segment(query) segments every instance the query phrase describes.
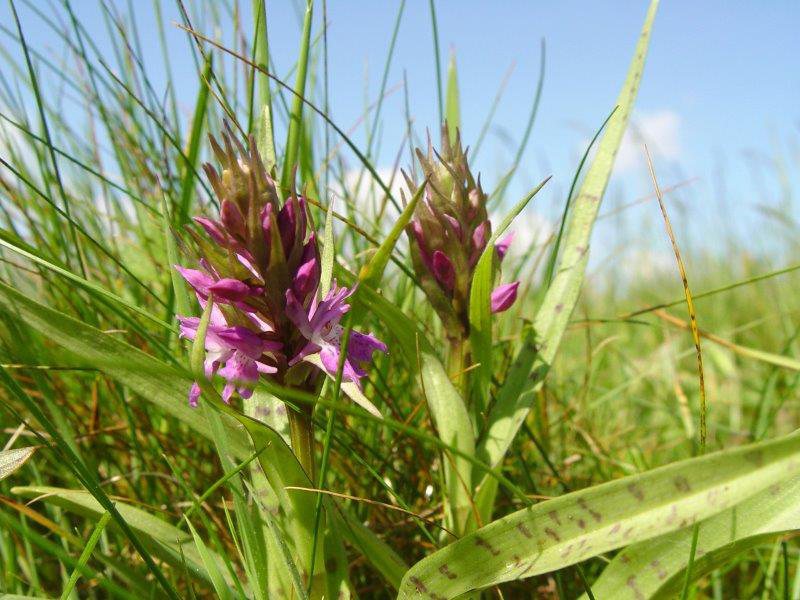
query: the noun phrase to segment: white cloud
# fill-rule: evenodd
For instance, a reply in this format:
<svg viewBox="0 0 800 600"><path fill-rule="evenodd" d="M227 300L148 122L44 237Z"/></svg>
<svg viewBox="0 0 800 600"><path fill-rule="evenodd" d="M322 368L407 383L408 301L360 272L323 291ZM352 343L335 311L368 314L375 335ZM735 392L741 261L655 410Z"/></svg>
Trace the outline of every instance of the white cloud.
<svg viewBox="0 0 800 600"><path fill-rule="evenodd" d="M510 254L516 256L522 256L532 253L533 249L537 249L547 242L556 231L556 224L541 214L532 210L526 210L517 217L508 230L514 231L514 240L509 250ZM494 223L499 221L495 216Z"/></svg>
<svg viewBox="0 0 800 600"><path fill-rule="evenodd" d="M680 115L671 109L661 109L659 110L634 114L625 133L616 159L615 170L618 173L635 171L647 168L644 147L645 143L652 156L668 160L676 160L681 156L682 150L680 137L681 119Z"/></svg>

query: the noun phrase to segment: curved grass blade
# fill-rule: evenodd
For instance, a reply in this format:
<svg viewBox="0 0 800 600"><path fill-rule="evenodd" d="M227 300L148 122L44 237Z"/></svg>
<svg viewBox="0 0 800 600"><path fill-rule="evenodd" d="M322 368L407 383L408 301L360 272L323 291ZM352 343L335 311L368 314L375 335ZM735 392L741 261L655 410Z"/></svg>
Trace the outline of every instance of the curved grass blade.
<svg viewBox="0 0 800 600"><path fill-rule="evenodd" d="M796 433L777 440L723 451L678 462L640 474L609 482L543 502L497 520L438 551L413 566L404 577L398 599L413 598L423 591L445 598L453 598L466 592L559 569L608 551L684 528L727 509L764 490L800 475L800 434Z"/></svg>
<svg viewBox="0 0 800 600"><path fill-rule="evenodd" d="M780 534L800 529L800 505L796 502L800 489L800 478L796 477L782 484L776 484L733 507L700 523L696 556L692 568L691 579L696 580L751 548L773 540ZM681 593L692 539L692 527L628 547L616 555L591 588L597 598L615 597L620 600L661 599L673 598Z"/></svg>
<svg viewBox="0 0 800 600"><path fill-rule="evenodd" d="M201 556L193 546L193 541L190 535L160 518L145 511L115 499L114 503L121 516L132 529L143 536L142 540L155 555L172 565L181 567L185 564L192 575L206 581L210 581L203 567ZM38 499L84 517L99 521L107 512L96 499L87 491L44 486L18 486L11 489L11 493L26 497ZM220 566L224 564L221 557L211 553ZM113 521L108 528L115 529Z"/></svg>
<svg viewBox="0 0 800 600"><path fill-rule="evenodd" d="M78 563L62 591L61 600L68 600L72 593L80 577L81 573L91 556L103 530L112 516L108 511L103 514L93 530L78 560Z"/></svg>
<svg viewBox="0 0 800 600"><path fill-rule="evenodd" d="M100 286L77 275L47 260L12 243L4 233L0 231L0 245L68 279L89 291L105 298L116 304L134 312L165 329L174 329L174 327L166 323L146 310L122 298Z"/></svg>
<svg viewBox="0 0 800 600"><path fill-rule="evenodd" d="M209 55L204 66L199 87L197 100L192 120L192 126L186 152L186 160L181 180L181 194L177 214L177 226L181 226L188 222L188 217L195 190L195 181L198 175L197 170L203 131L206 119L209 93L209 87L206 83L210 78L212 70L212 57Z"/></svg>

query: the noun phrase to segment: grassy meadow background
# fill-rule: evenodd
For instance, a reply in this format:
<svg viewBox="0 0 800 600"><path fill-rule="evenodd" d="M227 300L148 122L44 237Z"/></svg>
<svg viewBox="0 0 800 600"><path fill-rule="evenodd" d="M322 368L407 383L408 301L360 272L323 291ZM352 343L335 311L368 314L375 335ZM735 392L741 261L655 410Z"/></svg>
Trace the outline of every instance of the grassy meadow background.
<svg viewBox="0 0 800 600"><path fill-rule="evenodd" d="M278 166L296 151L297 182L312 200L313 219L335 245L335 273L359 274L400 217L376 175L398 201L411 199L400 169L419 175L412 148L437 145L442 119L457 125L486 191L495 226L538 182L551 178L510 226L517 236L504 265L504 278L522 281L516 305L496 318L491 346L490 396L503 387L546 296L564 246L556 250L569 192L580 189L589 166L605 150L589 142L615 107L647 10L646 3L591 8L570 38L568 21L583 11L571 5L560 15L511 3L496 14L478 3L314 3L307 35L303 2L266 2L266 34L257 1L12 1L0 11L0 426L0 597L128 598L303 597L282 540L284 525L255 500L263 480L249 440L220 434L225 422L210 406L187 407L190 346L176 337L175 317L183 300L175 290L171 265L188 257L190 217L217 211L202 163L213 159L205 135L220 133L225 119L265 140L264 107L270 105ZM595 222L586 276L546 378L526 398L530 409L497 471L533 503L707 453L785 437L800 427L800 215L795 191L800 172L796 75L781 76L776 46L799 16L771 5L753 25L766 40L742 39L748 58L714 90L685 90L669 65L690 69L694 46L673 50L696 32L684 8L666 2L657 13L638 100ZM353 533L344 546L345 563L325 568L346 573L342 594L363 598L394 598L404 570L452 541L443 531L447 465L416 366L406 360L378 303L360 315L364 326L390 345L369 373L366 393L391 425L340 408L332 381L315 413L323 488L337 494L355 531L369 530L406 565L375 564L383 550ZM797 496L789 493L769 535L754 533L703 562L703 554L683 552L686 563L699 562L696 576L684 578L685 563L646 596L623 575L616 588L600 579L616 550L515 582L498 579L484 597L599 598L800 598ZM383 275L381 294L425 334L440 361L446 356L442 325L403 267L410 264L403 234ZM699 370L681 278L645 159L647 143L691 289L701 341L707 411L701 416ZM524 508L525 502L501 481L490 517L495 519ZM731 9L730 35L746 34L747 15ZM303 109L297 141L284 143L298 105ZM730 81L752 75L750 89L738 100ZM315 108L297 103L298 70L306 70L303 94ZM693 107L682 123L669 94ZM697 55L697 78L714 65ZM700 449L700 420L707 421L707 447ZM120 355L119 340L144 352ZM333 225L325 226L328 204L335 201ZM693 16L714 22L710 5ZM625 552L646 554L646 539ZM251 67L264 64L275 79ZM756 74L747 59L765 64ZM659 574L659 563L640 566Z"/></svg>

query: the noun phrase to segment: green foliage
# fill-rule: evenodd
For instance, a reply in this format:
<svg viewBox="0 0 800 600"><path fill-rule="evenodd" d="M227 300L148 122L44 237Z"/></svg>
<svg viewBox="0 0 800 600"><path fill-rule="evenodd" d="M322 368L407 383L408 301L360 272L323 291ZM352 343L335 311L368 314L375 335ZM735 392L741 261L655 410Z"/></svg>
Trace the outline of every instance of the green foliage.
<svg viewBox="0 0 800 600"><path fill-rule="evenodd" d="M473 161L502 104L503 82L475 141L459 85L454 52L443 74L438 23L454 18L447 5L402 3L385 24L387 46L379 86L353 129L328 115L328 3L299 3L296 64L275 66L270 34L278 26L267 1L176 3L194 92L158 85L137 28L155 25L168 75L176 48L166 43L167 4L154 2L156 24L142 22L143 8L102 2L96 7L110 39L99 42L67 0L50 11L30 2L11 2L4 33L0 112L0 426L0 592L3 598L323 598L454 597L669 598L686 589L688 597L795 597L800 591L797 494L800 482L800 412L795 401L800 384L797 265L784 266L733 239L723 257L685 246L706 358L710 454L695 458L698 389L691 340L679 312L680 280L671 272L644 280L602 271L587 276L589 248L619 147L635 104L658 2L651 2L616 106L594 107L606 120L575 171L566 201L547 179L519 201L508 194L524 173L541 178L525 152L544 92L545 46L527 120L511 133L509 165L484 170L494 233L475 267L468 298L468 332L455 362L446 329L415 278L404 233L424 198L425 185L397 192L407 153L446 122L451 143L458 129ZM191 349L179 336L175 316L192 314L197 303L172 265L185 264L203 235L191 217L215 214L215 199L200 165L211 156L205 133L218 134L225 121L243 143L251 134L269 170L307 197L321 242L322 294L334 280L355 288L344 329L373 332L390 350L369 365L361 386L331 375L302 391L264 378L251 399L225 404L203 373L203 334ZM431 19L430 39L436 88L403 90L407 114L390 113L396 46L405 34L406 7ZM490 296L500 277L494 243L510 228L529 241L525 212L546 210L551 190L553 213L562 216L550 240L516 248L503 261L503 282L521 280L518 302L504 314L491 314ZM290 437L288 411L301 408L309 415L311 437L303 447ZM407 106L409 95L437 105L440 123L420 123ZM386 120L405 118L407 140L388 139ZM189 408L186 394L194 378L204 387L199 408ZM64 107L65 101L88 109L80 123ZM798 231L788 212L776 217L788 233ZM397 155L391 171L377 161ZM797 254L793 237L784 254Z"/></svg>

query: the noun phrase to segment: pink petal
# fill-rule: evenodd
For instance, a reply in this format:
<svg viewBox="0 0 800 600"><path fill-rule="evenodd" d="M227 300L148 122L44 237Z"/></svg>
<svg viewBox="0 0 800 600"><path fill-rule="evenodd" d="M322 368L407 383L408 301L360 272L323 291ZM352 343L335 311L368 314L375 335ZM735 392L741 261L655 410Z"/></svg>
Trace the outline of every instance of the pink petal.
<svg viewBox="0 0 800 600"><path fill-rule="evenodd" d="M511 243L512 243L515 234L516 233L512 231L503 238L503 239L496 243L495 248L497 252L499 258L502 260L506 254Z"/></svg>
<svg viewBox="0 0 800 600"><path fill-rule="evenodd" d="M249 285L239 280L230 278L222 278L208 287L208 290L214 294L217 299L233 302L240 302L251 296L259 294L263 292L263 288Z"/></svg>
<svg viewBox="0 0 800 600"><path fill-rule="evenodd" d="M193 382L188 395L189 404L192 408L196 408L198 404L198 400L201 394L201 390L197 382Z"/></svg>
<svg viewBox="0 0 800 600"><path fill-rule="evenodd" d="M210 219L203 217L195 217L194 221L203 227L209 236L216 242L221 245L227 244L227 241L225 235L219 223Z"/></svg>
<svg viewBox="0 0 800 600"><path fill-rule="evenodd" d="M348 358L359 363L367 362L372 359L372 355L376 350L387 354L388 350L386 345L375 337L370 334L365 334L355 331L351 331L347 349L348 351Z"/></svg>
<svg viewBox="0 0 800 600"><path fill-rule="evenodd" d="M242 239L246 237L246 228L244 218L238 206L233 202L229 200L223 200L220 209L220 218L222 223L228 232Z"/></svg>
<svg viewBox="0 0 800 600"><path fill-rule="evenodd" d="M181 275L198 294L205 298L209 296L208 287L214 284L214 279L206 273L198 270L185 268L179 265L175 265L175 267Z"/></svg>
<svg viewBox="0 0 800 600"><path fill-rule="evenodd" d="M433 255L433 273L437 280L448 292L453 290L455 283L455 271L452 263L448 257L443 252L436 250Z"/></svg>
<svg viewBox="0 0 800 600"><path fill-rule="evenodd" d="M517 297L519 281L498 286L491 294L491 309L492 313L497 313L505 311L513 305Z"/></svg>

